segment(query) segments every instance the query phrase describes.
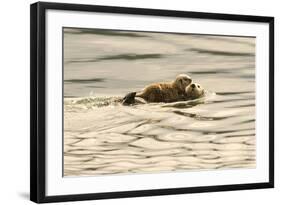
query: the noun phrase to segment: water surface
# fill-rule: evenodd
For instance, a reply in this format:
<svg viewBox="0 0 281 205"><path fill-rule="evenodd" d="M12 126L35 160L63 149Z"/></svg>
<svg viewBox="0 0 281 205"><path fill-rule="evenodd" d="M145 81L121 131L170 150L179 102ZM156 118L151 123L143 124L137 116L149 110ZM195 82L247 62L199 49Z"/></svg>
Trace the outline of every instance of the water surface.
<svg viewBox="0 0 281 205"><path fill-rule="evenodd" d="M213 169L255 168L255 37L234 37L203 35L192 35L88 29L80 29L66 28L64 32L64 176L116 174L125 173L145 173L169 171L179 171ZM199 83L208 90L208 94L202 99L193 101L168 104L159 103L131 106L123 106L114 102L114 98L123 96L129 92L141 90L144 86L154 82L171 81L177 75L183 73L190 75L194 81Z"/></svg>

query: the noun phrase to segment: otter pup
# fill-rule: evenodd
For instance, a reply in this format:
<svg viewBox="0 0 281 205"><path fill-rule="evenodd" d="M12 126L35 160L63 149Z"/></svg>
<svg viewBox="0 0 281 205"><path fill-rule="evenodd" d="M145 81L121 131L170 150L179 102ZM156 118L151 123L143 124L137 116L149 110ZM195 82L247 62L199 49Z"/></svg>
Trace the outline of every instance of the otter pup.
<svg viewBox="0 0 281 205"><path fill-rule="evenodd" d="M189 85L185 88L185 99L188 100L196 99L203 96L205 92L203 87L199 84L197 83L193 83Z"/></svg>

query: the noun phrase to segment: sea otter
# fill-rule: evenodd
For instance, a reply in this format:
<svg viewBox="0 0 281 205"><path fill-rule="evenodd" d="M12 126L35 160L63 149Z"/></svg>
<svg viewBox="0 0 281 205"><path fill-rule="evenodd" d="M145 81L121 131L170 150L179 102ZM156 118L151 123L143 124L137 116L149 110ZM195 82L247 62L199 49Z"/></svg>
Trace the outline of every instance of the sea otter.
<svg viewBox="0 0 281 205"><path fill-rule="evenodd" d="M185 92L182 96L181 94L178 99L172 102L182 101L185 101L197 99L203 97L205 93L205 90L202 85L201 85L197 83L192 83L185 88ZM148 103L147 101L142 98L138 97L136 92L132 92L130 93L129 93L123 98L122 103L123 105L140 104ZM164 101L162 102L166 102L168 101Z"/></svg>
<svg viewBox="0 0 281 205"><path fill-rule="evenodd" d="M133 104L135 101L135 97L141 98L142 99L146 101L144 102L164 102L166 103L171 102L175 102L184 99L186 87L191 84L192 80L188 75L184 74L181 74L177 76L175 80L171 82L157 83L152 84L146 87L140 92L133 92L126 95L123 99L123 104Z"/></svg>
<svg viewBox="0 0 281 205"><path fill-rule="evenodd" d="M179 74L174 81L170 82L156 83L149 85L142 90L141 92L131 93L125 96L123 103L126 104L131 104L136 96L143 99L147 102L174 102L179 100L183 96L185 92L185 88L192 82L192 80L188 75L184 74Z"/></svg>

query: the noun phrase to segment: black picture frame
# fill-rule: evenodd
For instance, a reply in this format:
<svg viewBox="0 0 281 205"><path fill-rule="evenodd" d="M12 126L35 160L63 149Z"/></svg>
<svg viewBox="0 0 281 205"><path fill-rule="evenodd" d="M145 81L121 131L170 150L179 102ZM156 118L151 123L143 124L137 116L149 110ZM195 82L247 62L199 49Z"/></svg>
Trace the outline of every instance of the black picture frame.
<svg viewBox="0 0 281 205"><path fill-rule="evenodd" d="M115 198L135 197L161 195L182 194L204 192L212 192L236 190L270 188L274 188L274 17L240 15L196 12L135 8L74 4L73 4L39 2L31 5L30 10L30 200L39 203L84 200L91 200ZM46 87L45 75L46 71L45 64L45 38L46 32L45 28L46 22L46 9L74 11L79 11L123 14L159 16L202 19L226 20L254 22L261 22L269 24L269 46L268 50L269 54L269 130L269 181L260 183L238 184L234 184L213 186L178 188L130 191L99 193L78 194L72 195L46 196L46 153L46 129L45 125L46 109L46 95L45 91Z"/></svg>

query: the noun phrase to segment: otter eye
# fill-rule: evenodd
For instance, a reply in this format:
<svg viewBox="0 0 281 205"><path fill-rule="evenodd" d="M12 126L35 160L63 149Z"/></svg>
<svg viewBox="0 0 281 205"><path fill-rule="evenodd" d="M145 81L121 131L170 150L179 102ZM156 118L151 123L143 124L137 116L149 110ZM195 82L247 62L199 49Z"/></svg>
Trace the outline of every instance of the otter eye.
<svg viewBox="0 0 281 205"><path fill-rule="evenodd" d="M199 84L198 87L199 88L200 88Z"/></svg>

